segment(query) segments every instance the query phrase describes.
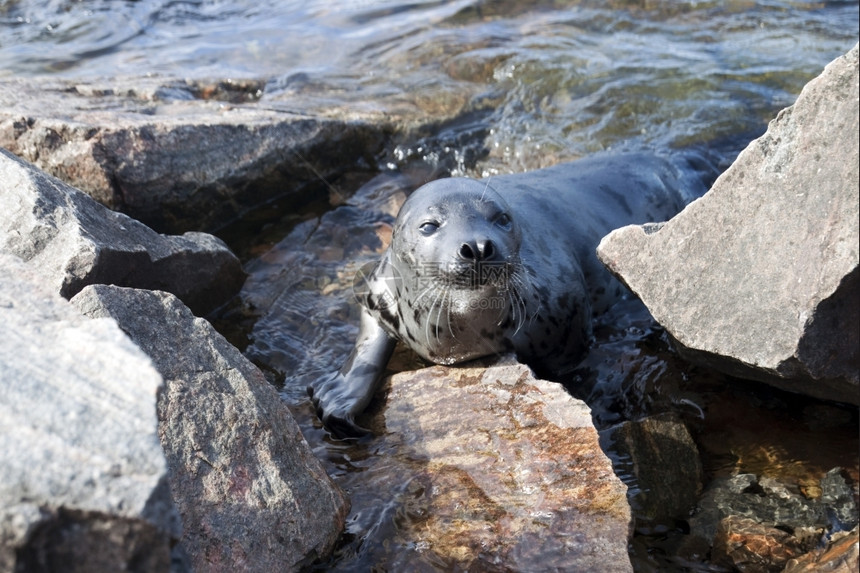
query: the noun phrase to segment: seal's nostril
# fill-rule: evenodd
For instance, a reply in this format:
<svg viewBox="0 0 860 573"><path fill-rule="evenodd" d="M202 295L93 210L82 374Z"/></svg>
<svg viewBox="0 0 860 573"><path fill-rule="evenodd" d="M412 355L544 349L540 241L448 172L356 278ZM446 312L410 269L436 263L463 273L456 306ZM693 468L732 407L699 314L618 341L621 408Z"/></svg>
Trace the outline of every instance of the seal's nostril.
<svg viewBox="0 0 860 573"><path fill-rule="evenodd" d="M479 249L481 252L481 259L489 259L493 257L494 253L494 246L491 240L487 240L483 245L479 244ZM483 246L483 248L480 247Z"/></svg>
<svg viewBox="0 0 860 573"><path fill-rule="evenodd" d="M469 244L465 243L460 247L459 253L462 258L471 260L475 258L475 250Z"/></svg>

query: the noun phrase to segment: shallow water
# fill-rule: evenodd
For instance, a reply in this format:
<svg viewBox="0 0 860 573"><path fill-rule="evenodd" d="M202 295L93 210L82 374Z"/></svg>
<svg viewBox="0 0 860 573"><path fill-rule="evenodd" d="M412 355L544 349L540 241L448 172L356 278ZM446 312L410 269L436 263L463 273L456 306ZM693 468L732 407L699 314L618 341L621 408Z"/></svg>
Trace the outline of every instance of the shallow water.
<svg viewBox="0 0 860 573"><path fill-rule="evenodd" d="M169 0L0 0L0 77L47 74L69 78L151 74L199 78L263 79L262 103L289 101L291 95L321 94L345 102L373 102L404 91L415 95L425 110L461 108L467 112L385 152L370 169L327 182L349 197L379 170L383 179L364 187L390 197L401 196L426 179L450 174L486 175L535 168L609 148L698 149L721 169L830 61L858 42L858 2L727 1L460 1L306 0L301 2ZM361 570L397 559L397 520L411 519L408 507L392 501L409 495L407 484L391 499L381 501L374 468L386 455L384 443L352 444L333 440L318 426L303 387L316 370L337 368L355 333L356 309L348 304L348 271L373 258L383 243L396 200L370 216L322 198L298 212L292 204L274 202L223 234L245 259L252 276L241 296L215 322L280 384L307 438L336 480L352 494L353 510L338 554L320 569ZM847 469L856 488L858 477L857 411L798 399L755 384L746 384L688 367L674 355L664 333L636 303L626 303L603 320L590 353L567 386L590 403L599 429L662 412L674 412L688 423L702 455L706 479L747 472L776 477L805 487L836 465ZM631 554L637 570L714 569L709 563L686 563L673 552L684 530L671 524L638 524ZM374 240L364 243L350 237L354 229L365 229ZM394 368L414 366L414 358L403 354ZM266 319L258 309L285 307Z"/></svg>
<svg viewBox="0 0 860 573"><path fill-rule="evenodd" d="M523 170L611 147L648 145L662 148L706 142L731 156L781 108L791 103L805 82L858 41L858 2L749 2L616 0L612 2L548 0L480 2L353 0L334 3L324 0L293 1L109 0L0 0L0 76L51 74L70 78L149 74L202 78L254 78L266 80L263 100L296 93L325 93L347 100L369 101L404 91L417 94L429 110L468 98L471 108L491 110L479 123L447 130L436 147L402 146L382 162L397 166L409 159L447 162L455 170L486 174ZM464 134L481 139L479 149L462 145Z"/></svg>

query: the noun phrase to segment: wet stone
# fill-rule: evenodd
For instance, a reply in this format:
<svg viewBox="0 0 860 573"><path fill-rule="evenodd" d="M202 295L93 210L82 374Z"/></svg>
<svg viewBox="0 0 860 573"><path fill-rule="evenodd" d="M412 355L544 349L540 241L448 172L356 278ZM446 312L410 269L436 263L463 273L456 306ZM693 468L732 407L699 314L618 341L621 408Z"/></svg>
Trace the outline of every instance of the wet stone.
<svg viewBox="0 0 860 573"><path fill-rule="evenodd" d="M842 530L849 530L858 525L858 508L855 497L855 493L843 476L840 468L834 468L827 473L820 483L821 495L821 502L825 507L829 518L833 521L835 526Z"/></svg>
<svg viewBox="0 0 860 573"><path fill-rule="evenodd" d="M749 518L730 516L720 522L714 544L712 556L713 561L738 570L744 573L777 573L783 570L788 560L798 557L808 551L811 547L784 530L762 524Z"/></svg>
<svg viewBox="0 0 860 573"><path fill-rule="evenodd" d="M244 351L248 358L276 376L289 376L284 392L294 393L297 399L305 400L307 384L325 368L343 363L353 346L356 334L359 310L355 296L356 288L361 289L362 272L368 272L388 245L391 237L391 223L405 197L404 189L409 189L409 184L400 177L379 176L363 186L341 205L321 216L296 225L288 235L246 266L250 276L233 302L233 308L222 317L223 321L235 320L235 316L247 311L257 317L249 336L250 342Z"/></svg>
<svg viewBox="0 0 860 573"><path fill-rule="evenodd" d="M601 439L605 450L617 453L615 462L616 472L623 478L627 476L631 503L636 509L637 518L645 522L666 522L686 517L695 506L703 483L702 466L697 448L686 426L677 415L666 413L635 421L626 422L601 432Z"/></svg>
<svg viewBox="0 0 860 573"><path fill-rule="evenodd" d="M824 536L856 527L858 521L857 492L846 480L839 468L834 468L821 479L817 490L822 493L818 499L809 499L800 493L800 488L791 487L771 478L745 474L714 480L704 493L696 513L690 522L691 536L682 552L689 554L700 552L702 545L713 544L713 560L727 562L742 570L757 571L782 570L787 561L811 550L827 540Z"/></svg>
<svg viewBox="0 0 860 573"><path fill-rule="evenodd" d="M413 372L401 373L389 378L385 408L374 422L378 431L384 429L386 447L393 461L385 470L391 483L409 483L413 485L395 497L394 503L409 508L397 534L399 542L416 549L399 553L397 567L408 568L427 562L444 563L447 567L467 570L535 570L536 564L543 570L600 571L631 571L627 548L630 526L630 512L623 483L614 474L609 461L600 448L587 405L569 396L560 385L535 379L528 368L507 357L497 366L452 368L436 366Z"/></svg>
<svg viewBox="0 0 860 573"><path fill-rule="evenodd" d="M860 564L860 536L856 527L850 532L840 532L834 535L826 546L812 551L797 559L793 559L788 562L784 570L785 573L816 573L820 572L837 573L856 573Z"/></svg>
<svg viewBox="0 0 860 573"><path fill-rule="evenodd" d="M289 197L301 205L328 193L331 183L347 171L375 172L376 158L400 138L408 140L428 124L453 119L469 111L473 95L469 89L447 88L413 90L370 100L363 92L351 98L334 86L321 85L305 92L266 93L264 79L232 80L188 80L148 76L70 81L49 77L4 79L0 84L0 146L86 193L107 206L134 217L160 231L216 230L274 199Z"/></svg>

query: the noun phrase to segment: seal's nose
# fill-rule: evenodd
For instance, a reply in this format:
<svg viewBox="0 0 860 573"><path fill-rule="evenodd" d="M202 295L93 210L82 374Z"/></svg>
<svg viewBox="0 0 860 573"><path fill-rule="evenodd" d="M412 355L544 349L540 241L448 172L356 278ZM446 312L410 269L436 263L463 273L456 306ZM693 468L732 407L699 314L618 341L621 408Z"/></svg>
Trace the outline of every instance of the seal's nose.
<svg viewBox="0 0 860 573"><path fill-rule="evenodd" d="M462 244L458 252L460 258L469 261L478 262L490 259L495 255L495 248L491 240L486 239L467 242Z"/></svg>

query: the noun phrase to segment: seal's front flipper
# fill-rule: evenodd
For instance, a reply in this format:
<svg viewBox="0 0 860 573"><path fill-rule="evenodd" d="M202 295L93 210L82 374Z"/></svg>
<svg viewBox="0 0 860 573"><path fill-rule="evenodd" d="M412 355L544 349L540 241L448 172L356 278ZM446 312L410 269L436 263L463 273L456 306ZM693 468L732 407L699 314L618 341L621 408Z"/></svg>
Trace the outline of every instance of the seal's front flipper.
<svg viewBox="0 0 860 573"><path fill-rule="evenodd" d="M360 329L356 344L343 367L338 372L320 379L309 386L308 390L318 414L325 426L339 436L359 436L369 434L367 430L355 424L354 420L367 406L372 398L397 341L385 332L367 310L363 308L361 316Z"/></svg>

